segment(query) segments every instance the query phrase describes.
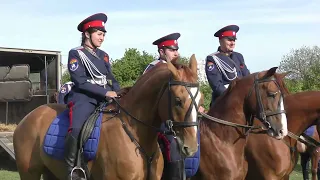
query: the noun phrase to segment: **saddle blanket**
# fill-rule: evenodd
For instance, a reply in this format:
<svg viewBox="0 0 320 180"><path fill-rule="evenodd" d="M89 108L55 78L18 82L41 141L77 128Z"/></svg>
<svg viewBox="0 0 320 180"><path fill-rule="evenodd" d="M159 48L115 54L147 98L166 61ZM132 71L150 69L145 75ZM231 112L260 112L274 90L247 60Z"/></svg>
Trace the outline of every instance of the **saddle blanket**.
<svg viewBox="0 0 320 180"><path fill-rule="evenodd" d="M304 133L309 136L312 136L315 130L316 126L314 125L312 126L310 126Z"/></svg>
<svg viewBox="0 0 320 180"><path fill-rule="evenodd" d="M193 157L189 157L185 158L185 170L186 178L190 178L195 175L198 170L200 161L200 130L198 130L197 138L198 144L199 142L198 150L194 156Z"/></svg>
<svg viewBox="0 0 320 180"><path fill-rule="evenodd" d="M48 130L45 136L43 148L45 153L50 156L56 159L63 160L64 158L64 145L65 139L69 126L70 122L69 121L69 108L58 115L53 121L48 129ZM100 128L102 120L102 113L100 113L93 129L88 139L84 144L83 149L83 156L85 161L89 161L94 159L96 155L98 145L100 136Z"/></svg>

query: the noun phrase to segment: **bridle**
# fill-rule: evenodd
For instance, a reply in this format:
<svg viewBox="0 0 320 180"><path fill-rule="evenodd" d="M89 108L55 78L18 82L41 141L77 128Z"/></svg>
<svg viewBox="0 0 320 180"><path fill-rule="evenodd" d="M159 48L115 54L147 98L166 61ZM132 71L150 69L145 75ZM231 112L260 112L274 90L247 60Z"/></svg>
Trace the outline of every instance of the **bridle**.
<svg viewBox="0 0 320 180"><path fill-rule="evenodd" d="M192 106L193 106L197 109L196 110L198 114L198 107L197 103L195 99L197 96L199 92L199 83L193 83L178 81L172 80L172 78L171 77L168 86L168 101L169 107L168 105L169 118L171 119L166 120L165 124L169 132L166 132L167 135L168 133L174 136L176 136L176 134L174 130L175 127L185 128L189 127L196 126L198 127L199 123L198 120L194 122L187 121L187 120L190 115L192 110ZM175 121L174 118L172 110L172 96L171 87L177 85L184 86L190 96L190 97L192 101L185 115L184 121L182 122ZM192 88L196 87L197 89L195 96L195 98L192 94L190 90Z"/></svg>
<svg viewBox="0 0 320 180"><path fill-rule="evenodd" d="M281 108L281 103L283 100L283 94L281 90L279 85L274 77L275 76L273 76L266 78L259 79L258 77L258 73L257 73L254 79L254 83L247 97L247 101L252 94L254 88L256 96L256 98L259 110L257 112L255 116L254 114L251 118L253 119L255 117L261 121L267 129L271 129L272 128L270 122L268 121L267 120L268 117L273 116L284 113L287 111L279 109ZM274 82L277 86L279 90L277 93L281 92L280 93L280 99L279 101L277 110L273 112L265 111L262 102L261 94L258 87L260 83L271 82L269 81L274 81ZM253 123L252 120L251 123Z"/></svg>
<svg viewBox="0 0 320 180"><path fill-rule="evenodd" d="M172 80L172 79L171 75L168 83L167 86L164 86L163 91L162 89L161 95L158 101L162 98L166 89L165 87L169 87L168 88L168 104L169 119L165 121L165 124L168 130L163 130L160 128L155 127L144 122L136 118L123 107L121 105L117 99L112 97L112 101L116 103L118 110L117 112L111 112L116 114L110 118L110 119L120 114L120 109L126 113L128 115L134 120L148 127L153 129L157 132L165 134L170 135L176 136L176 133L174 129L175 127L185 128L199 125L198 119L194 122L187 121L189 116L190 116L192 110L192 106L195 106L198 114L198 107L195 98L192 94L190 90L191 87L196 87L197 89L195 96L197 96L199 92L199 83L192 83ZM179 122L175 121L173 116L171 104L172 100L172 94L171 87L174 86L178 86L176 85L184 86L189 94L192 100L188 109L183 122ZM144 149L139 143L130 131L127 126L127 125L124 120L120 117L119 118L122 124L122 126L126 133L134 144L135 144L143 156L146 158L147 162L147 179L150 179L151 166L155 153L153 153L150 157ZM106 113L109 111L105 111L101 109L99 110ZM100 107L104 107L106 106L102 106Z"/></svg>

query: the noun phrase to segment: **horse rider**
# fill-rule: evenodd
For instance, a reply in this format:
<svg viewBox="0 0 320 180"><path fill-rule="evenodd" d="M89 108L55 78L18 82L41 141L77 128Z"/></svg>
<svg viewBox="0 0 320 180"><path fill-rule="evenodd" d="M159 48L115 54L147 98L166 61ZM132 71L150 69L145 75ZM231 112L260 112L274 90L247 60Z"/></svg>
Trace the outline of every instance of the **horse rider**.
<svg viewBox="0 0 320 180"><path fill-rule="evenodd" d="M164 168L162 177L167 180L174 179L181 179L184 175L184 160L178 148L178 145L173 135L159 134L159 144L163 152L169 151L170 155L168 158L165 153L163 153L164 159ZM173 33L160 38L153 42L153 45L156 45L158 48L159 58L150 63L146 68L143 73L144 74L157 65L164 63L167 63L167 59L171 61L175 61L179 58L179 54L178 49L179 49L177 40L180 36L180 33ZM170 142L169 149L166 149L166 146L163 141ZM161 128L163 131L168 130L163 122Z"/></svg>
<svg viewBox="0 0 320 180"><path fill-rule="evenodd" d="M219 38L220 45L218 48L217 52L211 54L206 57L206 65L205 70L207 78L212 90L212 97L211 101L210 106L214 103L215 99L219 97L228 87L231 81L238 77L240 78L249 75L250 71L248 70L246 65L242 54L234 51L236 39L237 39L236 35L240 28L236 25L230 25L225 27L224 27L217 31L214 36Z"/></svg>
<svg viewBox="0 0 320 180"><path fill-rule="evenodd" d="M111 67L108 54L99 48L103 42L106 33L105 24L107 20L107 16L103 13L97 13L85 19L79 24L77 28L82 34L82 39L81 46L71 49L68 56L68 70L70 74L71 80L74 84L66 99L70 111L69 115L70 121L70 126L65 142L65 161L67 164L68 178L78 178L79 175L70 173L74 167L77 151L78 136L83 125L88 118L99 104L108 98L117 96L116 90L117 92L120 88L119 84L112 74Z"/></svg>
<svg viewBox="0 0 320 180"><path fill-rule="evenodd" d="M67 82L61 86L61 87L58 94L57 103L62 104L66 104L65 98L68 93L69 93L71 89L74 85L74 83L70 81L68 82Z"/></svg>
<svg viewBox="0 0 320 180"><path fill-rule="evenodd" d="M162 178L168 180L176 180L185 179L184 160L179 150L177 142L173 135L169 135L160 133L158 136L158 141L161 148L163 152L167 152L163 154L164 158L164 168ZM146 68L143 73L144 74L157 65L164 63L167 63L167 59L170 61L175 61L179 58L179 54L178 50L179 48L177 39L178 40L180 36L180 33L172 33L160 38L153 42L153 45L156 45L158 48L159 58L150 63ZM168 130L164 123L162 123L161 128L164 131ZM200 106L198 110L204 112L204 107ZM168 148L166 143L170 143ZM168 152L170 154L168 157L167 154Z"/></svg>

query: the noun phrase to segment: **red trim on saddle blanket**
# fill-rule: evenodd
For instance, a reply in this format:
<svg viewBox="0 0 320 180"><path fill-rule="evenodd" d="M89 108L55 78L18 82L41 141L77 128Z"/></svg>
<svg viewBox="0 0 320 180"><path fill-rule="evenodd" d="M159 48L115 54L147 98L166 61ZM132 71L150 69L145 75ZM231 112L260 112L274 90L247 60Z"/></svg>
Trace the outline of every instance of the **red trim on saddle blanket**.
<svg viewBox="0 0 320 180"><path fill-rule="evenodd" d="M73 118L72 120L73 116L73 106L74 106L73 102L69 102L68 104L69 112L69 125L68 132L69 134L72 130L71 126L72 128L72 122Z"/></svg>
<svg viewBox="0 0 320 180"><path fill-rule="evenodd" d="M170 141L163 135L165 134L159 133L157 134L159 139L160 139L164 142L165 146L164 149L165 147L165 153L167 158L169 162L171 161L170 152Z"/></svg>

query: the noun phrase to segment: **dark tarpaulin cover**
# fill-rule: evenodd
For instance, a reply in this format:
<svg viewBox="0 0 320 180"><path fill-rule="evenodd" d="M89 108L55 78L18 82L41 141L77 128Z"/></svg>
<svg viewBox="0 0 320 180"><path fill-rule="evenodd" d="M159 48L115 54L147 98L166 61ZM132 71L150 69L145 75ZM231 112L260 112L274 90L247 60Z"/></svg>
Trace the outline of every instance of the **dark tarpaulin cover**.
<svg viewBox="0 0 320 180"><path fill-rule="evenodd" d="M0 102L6 102L25 101L29 101L32 97L32 84L29 78L30 69L29 65L22 64L20 65L14 65L10 68L6 66L4 66L0 67Z"/></svg>

